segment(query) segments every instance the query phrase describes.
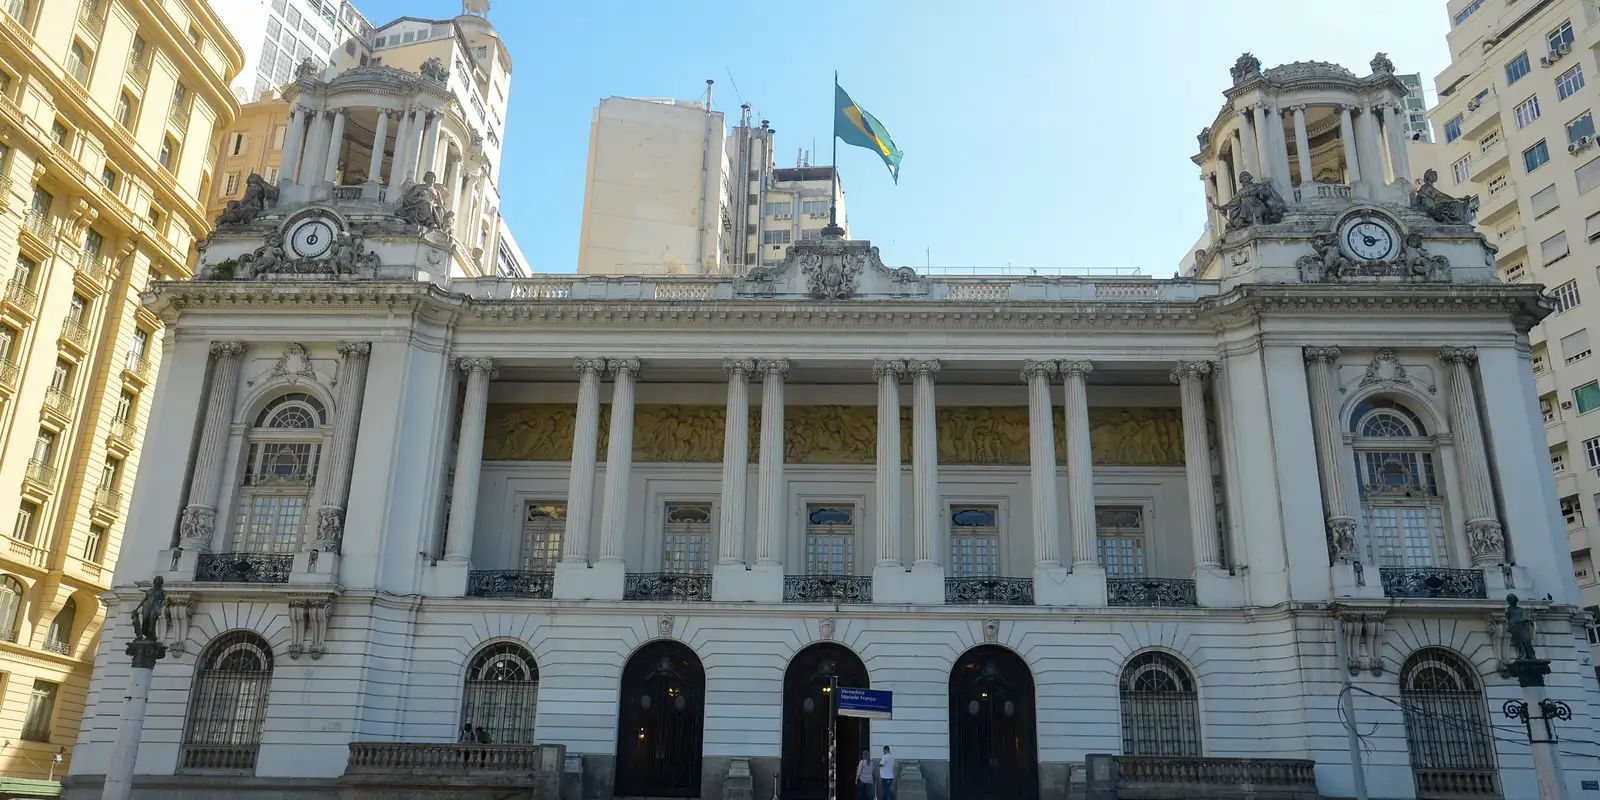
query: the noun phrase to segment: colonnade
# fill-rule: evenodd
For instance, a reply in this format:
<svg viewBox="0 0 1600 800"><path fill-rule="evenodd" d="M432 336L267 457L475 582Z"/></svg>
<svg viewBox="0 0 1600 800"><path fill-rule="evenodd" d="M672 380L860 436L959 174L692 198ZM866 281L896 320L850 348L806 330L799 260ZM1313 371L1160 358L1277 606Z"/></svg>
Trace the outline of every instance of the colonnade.
<svg viewBox="0 0 1600 800"><path fill-rule="evenodd" d="M1215 179L1215 203L1224 204L1239 190L1239 172L1249 171L1256 181L1270 181L1284 198L1290 198L1294 186L1315 184L1306 114L1313 104L1268 105L1264 102L1239 109L1239 123L1229 135L1234 161L1220 160ZM1404 110L1396 103L1368 105L1343 104L1339 106L1340 137L1350 184L1404 181L1409 184L1412 178L1403 132ZM1285 123L1293 127L1297 174L1290 174L1289 145L1284 135Z"/></svg>
<svg viewBox="0 0 1600 800"><path fill-rule="evenodd" d="M442 177L440 146L443 112L423 107L407 107L400 109L372 108L376 116L373 146L366 169L367 183L390 186L419 181L430 170ZM297 104L291 111L280 164L280 181L303 186L334 183L337 176L349 108L316 109ZM384 162L391 125L393 126L395 146L388 173L384 174Z"/></svg>

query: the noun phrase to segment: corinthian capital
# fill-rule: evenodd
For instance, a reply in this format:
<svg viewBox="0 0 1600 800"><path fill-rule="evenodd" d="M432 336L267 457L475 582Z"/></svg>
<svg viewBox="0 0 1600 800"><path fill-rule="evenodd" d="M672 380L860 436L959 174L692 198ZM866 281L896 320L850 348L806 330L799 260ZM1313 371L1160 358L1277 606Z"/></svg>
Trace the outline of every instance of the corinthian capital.
<svg viewBox="0 0 1600 800"><path fill-rule="evenodd" d="M1198 379L1203 380L1213 372L1214 366L1210 361L1199 361L1195 362L1180 362L1170 371L1169 378L1172 383L1180 383L1185 379Z"/></svg>
<svg viewBox="0 0 1600 800"><path fill-rule="evenodd" d="M907 371L914 376L932 376L937 375L941 368L941 363L937 360L907 360L906 365Z"/></svg>
<svg viewBox="0 0 1600 800"><path fill-rule="evenodd" d="M756 362L756 369L762 376L771 375L775 375L779 377L786 377L790 369L790 362L786 359L761 359Z"/></svg>
<svg viewBox="0 0 1600 800"><path fill-rule="evenodd" d="M498 375L493 359L486 357L463 357L455 360L454 367L470 375L474 372L480 372L486 374L491 380Z"/></svg>
<svg viewBox="0 0 1600 800"><path fill-rule="evenodd" d="M1025 360L1021 372L1021 378L1024 382L1028 382L1037 377L1051 378L1059 373L1057 362L1051 361Z"/></svg>
<svg viewBox="0 0 1600 800"><path fill-rule="evenodd" d="M588 374L601 375L606 371L606 360L602 358L587 358L579 357L574 359L573 366L580 374L580 376Z"/></svg>
<svg viewBox="0 0 1600 800"><path fill-rule="evenodd" d="M349 358L366 358L370 356L371 350L371 344L367 342L341 342L337 344L336 351L342 356Z"/></svg>
<svg viewBox="0 0 1600 800"><path fill-rule="evenodd" d="M725 375L730 379L747 379L755 368L755 362L750 359L724 359L722 364Z"/></svg>
<svg viewBox="0 0 1600 800"><path fill-rule="evenodd" d="M1303 348L1303 355L1306 361L1312 363L1332 363L1338 360L1341 353L1340 348L1331 346L1326 347L1308 346Z"/></svg>
<svg viewBox="0 0 1600 800"><path fill-rule="evenodd" d="M897 378L905 375L907 371L907 363L903 360L874 359L872 373L875 380L880 380L886 376L893 376Z"/></svg>
<svg viewBox="0 0 1600 800"><path fill-rule="evenodd" d="M1073 361L1062 361L1058 363L1058 370L1063 379L1077 378L1082 379L1093 372L1093 362L1088 360L1077 360Z"/></svg>
<svg viewBox="0 0 1600 800"><path fill-rule="evenodd" d="M246 348L245 343L240 341L231 341L227 342L212 342L209 348L211 355L221 358L237 358L243 355Z"/></svg>
<svg viewBox="0 0 1600 800"><path fill-rule="evenodd" d="M606 359L606 368L619 377L625 374L632 376L637 376L640 371L642 365L640 359L634 358L626 359Z"/></svg>
<svg viewBox="0 0 1600 800"><path fill-rule="evenodd" d="M1465 364L1471 364L1477 360L1477 352L1475 347L1461 347L1445 346L1438 349L1438 356L1441 361L1447 364L1453 364L1459 362Z"/></svg>

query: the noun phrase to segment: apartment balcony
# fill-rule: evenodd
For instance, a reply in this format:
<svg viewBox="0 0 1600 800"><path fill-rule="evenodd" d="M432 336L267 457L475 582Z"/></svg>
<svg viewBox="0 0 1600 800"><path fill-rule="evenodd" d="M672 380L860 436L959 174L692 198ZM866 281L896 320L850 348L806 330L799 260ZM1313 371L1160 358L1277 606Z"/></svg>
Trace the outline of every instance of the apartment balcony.
<svg viewBox="0 0 1600 800"><path fill-rule="evenodd" d="M1546 425L1546 430L1547 446L1552 447L1567 442L1567 433L1565 422L1561 420L1557 420Z"/></svg>
<svg viewBox="0 0 1600 800"><path fill-rule="evenodd" d="M71 394L55 387L51 387L46 390L44 401L44 408L64 419L71 419L75 400Z"/></svg>
<svg viewBox="0 0 1600 800"><path fill-rule="evenodd" d="M81 86L87 88L89 84L91 71L90 65L74 55L69 55L65 61L66 72Z"/></svg>
<svg viewBox="0 0 1600 800"><path fill-rule="evenodd" d="M136 424L129 420L121 419L113 419L108 426L108 434L110 438L119 442L126 448L132 448L136 442L139 434L139 429Z"/></svg>
<svg viewBox="0 0 1600 800"><path fill-rule="evenodd" d="M193 104L192 97L186 97L183 101L172 103L169 109L168 122L176 128L180 134L186 132L192 112Z"/></svg>
<svg viewBox="0 0 1600 800"><path fill-rule="evenodd" d="M6 557L16 562L43 569L47 560L45 551L29 542L19 539L7 537ZM7 641L16 642L15 631L8 631L0 630L0 639Z"/></svg>
<svg viewBox="0 0 1600 800"><path fill-rule="evenodd" d="M1516 191L1506 182L1497 189L1493 189L1480 196L1480 200L1476 220L1478 224L1491 226L1505 216L1507 212L1514 211L1518 208Z"/></svg>
<svg viewBox="0 0 1600 800"><path fill-rule="evenodd" d="M63 656L71 656L71 646L68 642L57 640L45 641L41 646L41 650Z"/></svg>
<svg viewBox="0 0 1600 800"><path fill-rule="evenodd" d="M74 319L69 317L63 321L60 337L62 341L81 353L87 352L93 331L83 321Z"/></svg>
<svg viewBox="0 0 1600 800"><path fill-rule="evenodd" d="M554 573L549 571L495 570L472 570L469 574L467 597L551 599L553 593Z"/></svg>
<svg viewBox="0 0 1600 800"><path fill-rule="evenodd" d="M784 577L783 601L787 603L840 603L863 604L871 603L873 582L871 577L835 575L798 575Z"/></svg>
<svg viewBox="0 0 1600 800"><path fill-rule="evenodd" d="M1558 497L1567 497L1579 493L1578 477L1572 470L1565 470L1557 473L1555 477Z"/></svg>
<svg viewBox="0 0 1600 800"><path fill-rule="evenodd" d="M1144 578L1140 579L1107 579L1108 606L1153 607L1197 607L1196 582L1192 579Z"/></svg>
<svg viewBox="0 0 1600 800"><path fill-rule="evenodd" d="M1416 598L1485 599L1487 595L1482 569L1455 569L1424 567L1409 568L1397 568L1385 567L1380 569L1381 582L1386 598Z"/></svg>
<svg viewBox="0 0 1600 800"><path fill-rule="evenodd" d="M31 208L24 217L22 228L23 233L33 238L43 248L48 250L54 246L54 223L47 213Z"/></svg>
<svg viewBox="0 0 1600 800"><path fill-rule="evenodd" d="M623 599L637 601L710 601L712 597L712 575L700 573L630 573L625 576Z"/></svg>
<svg viewBox="0 0 1600 800"><path fill-rule="evenodd" d="M1553 370L1547 369L1543 370L1535 370L1536 390L1537 396L1544 397L1558 390Z"/></svg>
<svg viewBox="0 0 1600 800"><path fill-rule="evenodd" d="M945 603L952 605L1034 605L1034 589L1032 578L982 577L945 578Z"/></svg>
<svg viewBox="0 0 1600 800"><path fill-rule="evenodd" d="M131 350L127 355L124 367L125 373L130 377L142 382L148 382L154 375L154 366L150 360Z"/></svg>
<svg viewBox="0 0 1600 800"><path fill-rule="evenodd" d="M37 488L46 493L53 492L58 475L57 467L38 459L30 459L26 466L24 477L25 481L34 484Z"/></svg>
<svg viewBox="0 0 1600 800"><path fill-rule="evenodd" d="M10 360L0 360L0 390L15 390L20 373L20 366L17 362Z"/></svg>
<svg viewBox="0 0 1600 800"><path fill-rule="evenodd" d="M98 286L104 286L110 275L108 260L101 256L88 252L81 252L78 257L75 267L77 273Z"/></svg>
<svg viewBox="0 0 1600 800"><path fill-rule="evenodd" d="M1526 229L1522 226L1514 226L1495 233L1494 242L1499 249L1496 256L1497 264L1504 265L1511 263L1525 256L1527 251Z"/></svg>
<svg viewBox="0 0 1600 800"><path fill-rule="evenodd" d="M199 582L250 583L277 584L287 583L292 569L294 556L290 554L233 552L235 553L206 553L199 556L195 579Z"/></svg>
<svg viewBox="0 0 1600 800"><path fill-rule="evenodd" d="M1499 129L1500 116L1497 98L1492 93L1481 101L1481 105L1477 108L1465 111L1461 130L1464 138L1474 141L1481 139L1483 135Z"/></svg>
<svg viewBox="0 0 1600 800"><path fill-rule="evenodd" d="M148 53L141 58L134 53L130 52L125 68L125 74L131 84L141 92L146 88L151 70L151 59Z"/></svg>
<svg viewBox="0 0 1600 800"><path fill-rule="evenodd" d="M1504 166L1509 160L1508 149L1502 137L1490 142L1486 142L1479 146L1478 151L1473 153L1468 175L1469 179L1475 182L1483 182L1484 176L1488 175Z"/></svg>
<svg viewBox="0 0 1600 800"><path fill-rule="evenodd" d="M92 512L109 517L115 517L121 514L123 506L123 496L120 491L112 487L100 486L96 490L92 506Z"/></svg>
<svg viewBox="0 0 1600 800"><path fill-rule="evenodd" d="M19 279L13 278L6 286L4 297L4 302L13 307L21 313L30 317L34 314L38 300L37 294L30 286Z"/></svg>

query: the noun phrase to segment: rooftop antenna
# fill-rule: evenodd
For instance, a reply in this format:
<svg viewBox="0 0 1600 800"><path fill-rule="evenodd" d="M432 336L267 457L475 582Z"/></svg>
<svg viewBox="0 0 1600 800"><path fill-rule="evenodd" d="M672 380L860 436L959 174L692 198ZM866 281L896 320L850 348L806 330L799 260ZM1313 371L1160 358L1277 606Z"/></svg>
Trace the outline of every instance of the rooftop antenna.
<svg viewBox="0 0 1600 800"><path fill-rule="evenodd" d="M736 95L736 98L744 108L748 108L748 105L743 104L742 97L737 86L736 82L733 77L731 72L731 68L725 66L725 71L728 75L730 83L732 85Z"/></svg>

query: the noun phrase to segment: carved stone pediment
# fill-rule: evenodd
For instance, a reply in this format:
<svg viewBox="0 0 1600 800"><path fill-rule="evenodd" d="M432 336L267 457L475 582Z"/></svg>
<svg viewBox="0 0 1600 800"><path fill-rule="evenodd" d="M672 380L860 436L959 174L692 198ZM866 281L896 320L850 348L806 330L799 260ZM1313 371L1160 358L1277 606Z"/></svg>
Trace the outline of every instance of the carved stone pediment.
<svg viewBox="0 0 1600 800"><path fill-rule="evenodd" d="M751 269L737 285L736 294L747 297L806 297L822 300L844 300L877 297L900 297L927 293L926 280L909 267L891 268L882 262L878 249L867 240L849 240L826 236L819 240L803 240L791 246L781 264Z"/></svg>

